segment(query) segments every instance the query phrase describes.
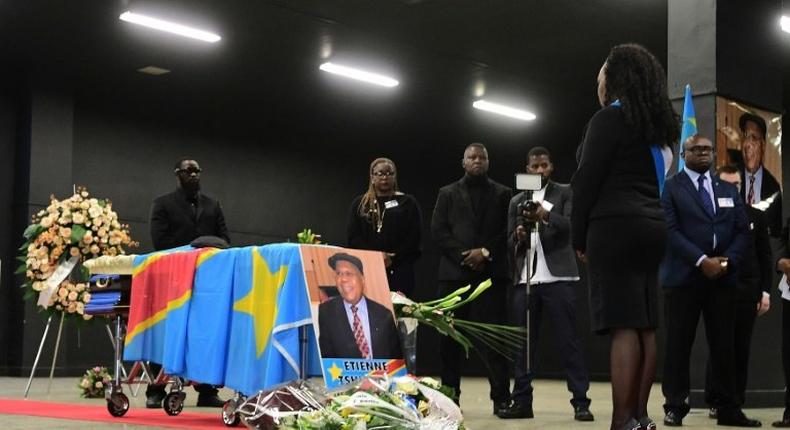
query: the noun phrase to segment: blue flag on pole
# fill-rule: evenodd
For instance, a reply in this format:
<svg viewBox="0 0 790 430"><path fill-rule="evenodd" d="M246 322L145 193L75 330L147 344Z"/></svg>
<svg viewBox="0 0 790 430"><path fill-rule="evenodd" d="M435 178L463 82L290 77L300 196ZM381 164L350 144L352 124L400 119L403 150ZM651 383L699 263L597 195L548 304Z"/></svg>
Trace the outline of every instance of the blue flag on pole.
<svg viewBox="0 0 790 430"><path fill-rule="evenodd" d="M687 139L697 133L697 124L695 112L692 100L692 94L690 85L687 84L685 88L685 93L684 106L682 120L683 120L678 154L683 153L683 145L686 140ZM682 156L678 156L678 172L684 168L684 162Z"/></svg>

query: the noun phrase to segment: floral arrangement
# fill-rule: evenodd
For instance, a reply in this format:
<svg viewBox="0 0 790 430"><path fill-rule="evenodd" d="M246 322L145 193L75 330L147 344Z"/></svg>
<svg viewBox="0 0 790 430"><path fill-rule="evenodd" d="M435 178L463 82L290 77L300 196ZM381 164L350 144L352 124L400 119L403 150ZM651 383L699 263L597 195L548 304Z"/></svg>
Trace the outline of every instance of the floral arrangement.
<svg viewBox="0 0 790 430"><path fill-rule="evenodd" d="M297 234L297 239L298 243L303 244L321 244L321 234L313 233L311 229L306 228L301 232Z"/></svg>
<svg viewBox="0 0 790 430"><path fill-rule="evenodd" d="M78 387L82 391L81 395L85 398L103 398L105 394L105 388L112 378L106 367L101 367L97 366L90 369L88 369L82 377Z"/></svg>
<svg viewBox="0 0 790 430"><path fill-rule="evenodd" d="M134 247L139 245L131 239L128 225L121 224L109 200L92 198L86 188L79 187L71 197L60 201L51 196L49 205L32 216L31 223L24 232L25 243L19 248L21 254L18 258L22 263L16 273L25 273L25 281L21 288L26 289L25 298L38 300L41 306L51 312L60 312L87 320L92 316L84 314L84 308L91 298L87 282L88 273L80 264L84 259L106 255L113 256L125 254L124 247ZM45 294L47 301L39 300L40 294Z"/></svg>
<svg viewBox="0 0 790 430"><path fill-rule="evenodd" d="M247 426L252 429L261 430L279 429L284 430L363 430L367 429L398 430L445 430L464 429L462 413L456 404L442 392L443 388L435 379L406 376L392 379L384 375L362 379L351 386L334 392L324 393L310 384L292 383L269 392L264 392L248 400L239 410Z"/></svg>
<svg viewBox="0 0 790 430"><path fill-rule="evenodd" d="M489 279L479 284L465 299L461 297L471 289L471 284L463 287L442 298L426 302L419 303L415 302L398 292L392 292L391 297L396 317L407 321L411 319L417 323L433 327L443 335L448 336L461 345L468 356L470 348L474 347L473 340L512 360L512 353L521 348L525 340L526 330L521 327L478 322L455 318L452 311L473 301L493 284Z"/></svg>

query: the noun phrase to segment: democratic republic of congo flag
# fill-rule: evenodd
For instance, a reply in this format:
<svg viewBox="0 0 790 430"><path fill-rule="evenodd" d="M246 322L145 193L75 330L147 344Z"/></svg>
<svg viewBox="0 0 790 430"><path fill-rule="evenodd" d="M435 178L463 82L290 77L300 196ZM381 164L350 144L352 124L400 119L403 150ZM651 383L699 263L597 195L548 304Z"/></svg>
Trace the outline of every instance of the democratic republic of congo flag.
<svg viewBox="0 0 790 430"><path fill-rule="evenodd" d="M694 106L693 104L691 87L687 84L685 88L684 106L682 118L682 124L681 135L679 143L679 149L678 154L682 154L685 140L694 135L697 134L697 124ZM684 167L684 162L683 157L679 155L678 158L678 172L682 171Z"/></svg>
<svg viewBox="0 0 790 430"><path fill-rule="evenodd" d="M255 392L299 377L300 361L299 328L312 324L309 299L307 294L299 244L274 244L258 247L249 247L237 249L243 254L236 256L233 283L231 322L225 378L225 386L249 395ZM310 374L320 374L317 346L314 335L308 345L308 362L313 365Z"/></svg>
<svg viewBox="0 0 790 430"><path fill-rule="evenodd" d="M148 254L135 257L132 279L130 310L124 349L124 361L146 360L162 364L166 373L179 376L184 370L184 358L190 299L192 294L195 267L201 254L212 248L196 249L186 246L165 251Z"/></svg>
<svg viewBox="0 0 790 430"><path fill-rule="evenodd" d="M250 254L244 252L244 248L231 248L222 250L213 250L200 255L195 272L194 287L189 311L186 346L186 369L183 376L191 380L209 384L220 385L224 384L226 359L228 351L228 339L230 335L230 320L232 309L232 292L236 257Z"/></svg>

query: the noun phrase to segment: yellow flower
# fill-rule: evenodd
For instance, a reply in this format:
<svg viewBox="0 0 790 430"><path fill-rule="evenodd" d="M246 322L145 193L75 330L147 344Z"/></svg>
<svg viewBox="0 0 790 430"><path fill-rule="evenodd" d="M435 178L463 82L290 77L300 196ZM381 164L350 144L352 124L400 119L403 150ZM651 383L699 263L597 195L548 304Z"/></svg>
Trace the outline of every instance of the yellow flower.
<svg viewBox="0 0 790 430"><path fill-rule="evenodd" d="M87 314L83 314L83 319L85 320L89 320L94 316Z"/></svg>
<svg viewBox="0 0 790 430"><path fill-rule="evenodd" d="M50 217L43 217L40 222L40 225L45 228L50 228L48 227L52 226L53 221L52 220Z"/></svg>
<svg viewBox="0 0 790 430"><path fill-rule="evenodd" d="M81 315L84 314L84 306L85 306L83 302L76 302L76 312Z"/></svg>
<svg viewBox="0 0 790 430"><path fill-rule="evenodd" d="M83 224L85 221L85 217L82 213L78 212L73 215L73 223L78 224Z"/></svg>
<svg viewBox="0 0 790 430"><path fill-rule="evenodd" d="M94 387L99 389L103 387L103 383L100 381L98 381L93 385L96 386Z"/></svg>
<svg viewBox="0 0 790 430"><path fill-rule="evenodd" d="M75 247L71 247L69 252L72 257L75 257L79 255L79 248Z"/></svg>
<svg viewBox="0 0 790 430"><path fill-rule="evenodd" d="M100 250L99 246L95 244L90 247L90 252L94 254L99 254Z"/></svg>
<svg viewBox="0 0 790 430"><path fill-rule="evenodd" d="M59 232L61 237L66 238L70 238L71 234L71 228L67 227L62 227Z"/></svg>
<svg viewBox="0 0 790 430"><path fill-rule="evenodd" d="M69 301L74 301L77 299L78 295L79 294L75 291L70 291L72 292L69 292L67 297Z"/></svg>
<svg viewBox="0 0 790 430"><path fill-rule="evenodd" d="M88 303L92 297L90 293L84 293L82 297L82 301L85 303Z"/></svg>
<svg viewBox="0 0 790 430"><path fill-rule="evenodd" d="M32 288L36 291L41 291L44 289L45 283L40 281L35 281L34 283L33 281Z"/></svg>
<svg viewBox="0 0 790 430"><path fill-rule="evenodd" d="M67 310L68 313L75 313L76 311L76 303L73 302L68 305Z"/></svg>
<svg viewBox="0 0 790 430"><path fill-rule="evenodd" d="M68 293L67 288L63 287L61 287L58 291L58 296L62 299L68 296Z"/></svg>

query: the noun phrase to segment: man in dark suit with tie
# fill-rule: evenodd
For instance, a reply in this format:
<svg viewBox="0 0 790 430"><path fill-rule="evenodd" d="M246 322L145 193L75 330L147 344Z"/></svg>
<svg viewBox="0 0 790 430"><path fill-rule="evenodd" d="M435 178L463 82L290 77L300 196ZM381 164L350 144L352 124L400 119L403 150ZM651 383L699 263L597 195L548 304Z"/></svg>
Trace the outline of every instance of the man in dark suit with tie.
<svg viewBox="0 0 790 430"><path fill-rule="evenodd" d="M440 189L432 217L431 228L432 234L441 252L438 271L439 295L444 296L471 283L473 288L489 277L494 284L471 305L462 307L454 311L457 318L504 324L506 320L506 291L509 280L507 259L506 228L508 206L512 195L510 188L489 179L487 175L489 165L488 152L482 143L473 143L466 147L462 163L465 173L463 178ZM510 401L508 368L506 359L492 350L486 348L485 353L490 386L490 397L494 403L493 413L509 406ZM461 346L445 335L441 340L440 350L442 365L441 376L443 384L455 389L460 401L460 368L463 351Z"/></svg>
<svg viewBox="0 0 790 430"><path fill-rule="evenodd" d="M513 403L508 409L498 411L499 418L532 418L533 389L532 384L537 346L543 314L552 320L554 331L552 335L559 349L565 369L568 389L572 394L571 404L574 408L574 418L579 421L593 421L594 417L589 409L590 400L586 394L589 388L589 378L580 346L580 342L576 328L577 323L575 304L579 278L576 258L570 244L571 189L568 185L556 183L550 179L553 169L549 151L543 147L532 147L527 156L527 173L542 175L542 188L533 192L524 191L514 196L510 202L508 214L508 250L514 289L510 302L515 325L526 326L527 303L530 311L529 349L525 342L514 358L514 371L515 381L512 395ZM529 351L529 370L526 352ZM526 279L529 265L530 279ZM529 281L529 299L526 291Z"/></svg>
<svg viewBox="0 0 790 430"><path fill-rule="evenodd" d="M742 257L751 240L744 205L734 185L711 177L709 170L712 163L713 146L710 140L695 134L683 143L684 169L666 181L662 196L669 236L666 256L660 272L665 293L666 353L662 389L665 399L665 426L680 426L689 409L687 401L690 386L689 367L690 355L700 315L704 318L712 370L716 383L718 424L743 427L759 427L761 422L745 417L736 399L734 351L734 320L737 276Z"/></svg>
<svg viewBox="0 0 790 430"><path fill-rule="evenodd" d="M398 334L391 311L384 306L365 296L365 282L363 266L360 259L352 255L340 252L331 256L328 262L335 272L335 282L340 295L320 304L318 309L320 353L323 358L391 359L404 357L400 348Z"/></svg>
<svg viewBox="0 0 790 430"><path fill-rule="evenodd" d="M182 158L174 165L174 173L177 179L177 190L154 199L150 216L150 230L154 249L158 251L190 244L195 239L202 236L216 236L230 244L228 232L221 206L218 201L200 193L200 179L201 169L197 161L190 158ZM218 396L218 389L207 384L199 384L194 387L199 393L197 406L222 407L224 403ZM149 384L146 391L146 408L160 408L165 395L165 385L157 384ZM160 365L152 363L151 369L154 374L159 373Z"/></svg>
<svg viewBox="0 0 790 430"><path fill-rule="evenodd" d="M763 162L765 150L767 129L765 120L761 116L746 112L739 119L739 126L741 133L741 149L744 166L742 170L743 186L740 191L742 197L747 205L755 205L765 212L765 216L768 223L769 236L780 237L782 226L782 199L780 185L773 175L764 167Z"/></svg>
<svg viewBox="0 0 790 430"><path fill-rule="evenodd" d="M765 314L770 308L770 289L774 264L764 212L750 205L745 206L753 241L749 243L739 265L736 295L736 310L733 316L735 323L734 348L736 400L739 406L744 405L752 334L756 317ZM707 404L712 405L709 418L717 418L717 411L713 405L717 404L717 386L709 359L706 368L705 399ZM735 166L726 165L718 168L717 173L720 180L734 184L741 191L741 174Z"/></svg>

